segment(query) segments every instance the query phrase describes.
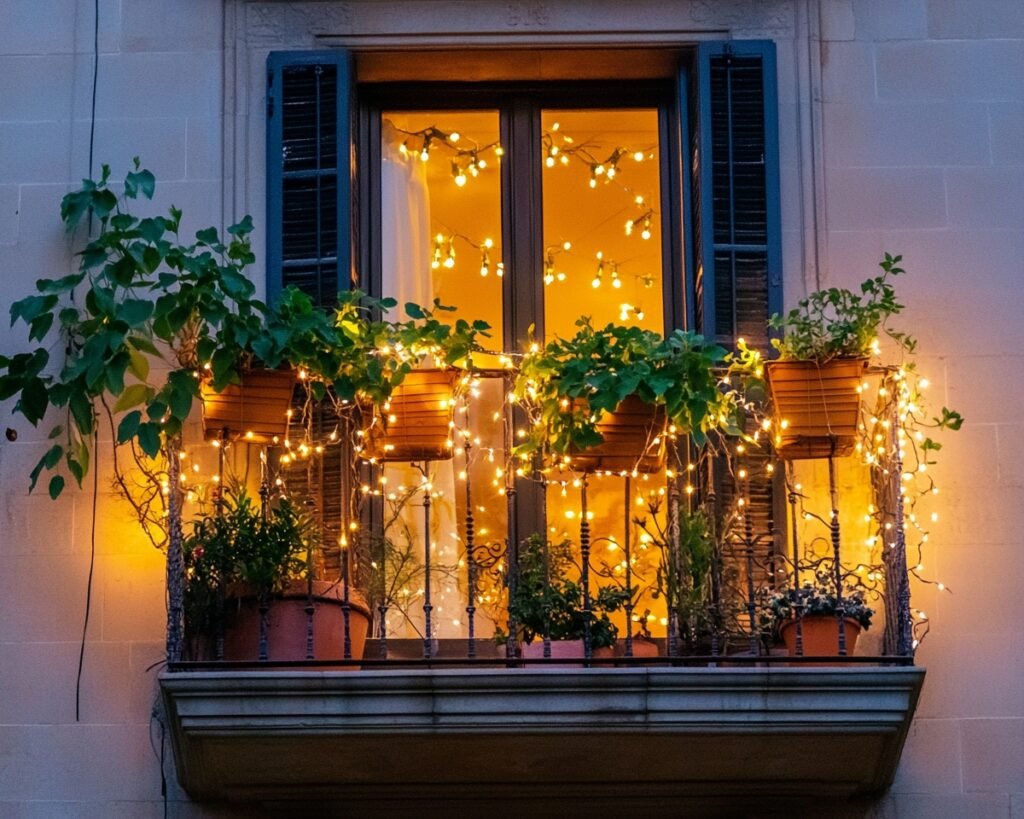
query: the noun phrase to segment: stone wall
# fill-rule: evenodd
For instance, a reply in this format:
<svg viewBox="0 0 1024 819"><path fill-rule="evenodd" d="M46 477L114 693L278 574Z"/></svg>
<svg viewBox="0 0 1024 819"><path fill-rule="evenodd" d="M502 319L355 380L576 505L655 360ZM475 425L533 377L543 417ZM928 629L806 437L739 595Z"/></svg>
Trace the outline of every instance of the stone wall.
<svg viewBox="0 0 1024 819"><path fill-rule="evenodd" d="M177 203L192 228L263 212L263 60L270 49L332 43L413 40L427 33L468 43L482 33L548 42L606 38L609 31L653 42L721 37L770 37L778 41L786 295L791 302L820 283L854 285L871 273L884 250L903 253L909 274L901 289L909 305L904 325L919 337L937 404L956 406L969 420L941 453L942 517L933 529L926 573L946 582L953 594L919 587L915 601L934 623L919 655L930 674L893 793L870 811L883 817L1024 817L1024 638L1014 622L1016 596L1024 583L1024 469L1019 466L1024 334L1018 319L1024 251L1024 8L1018 0L722 0L637 0L624 16L621 2L295 2L100 0L94 165L108 161L119 176L136 153L157 174L160 206ZM155 663L162 657L164 602L161 556L131 530L124 509L111 498L101 463L99 491L72 491L58 503L26 493L28 470L41 452L40 432L16 423L18 441L0 446L0 817L160 817L160 725L153 720ZM56 218L59 197L88 173L93 56L93 4L84 0L6 0L0 23L0 313L37 278L70 270L72 245ZM96 559L79 717L75 718L74 688L96 509ZM191 804L175 785L168 759L173 816L218 816L226 813ZM1 328L0 352L12 352L15 336Z"/></svg>

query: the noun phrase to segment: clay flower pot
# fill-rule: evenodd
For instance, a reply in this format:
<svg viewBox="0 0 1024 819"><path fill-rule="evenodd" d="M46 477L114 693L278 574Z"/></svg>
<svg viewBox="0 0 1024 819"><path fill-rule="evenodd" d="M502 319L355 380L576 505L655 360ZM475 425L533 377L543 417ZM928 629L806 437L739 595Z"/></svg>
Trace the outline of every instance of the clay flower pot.
<svg viewBox="0 0 1024 819"><path fill-rule="evenodd" d="M365 431L366 447L362 457L383 462L402 462L446 460L453 456L450 424L454 415L453 396L460 371L453 369L422 369L409 372L392 394L389 403L373 415L372 422Z"/></svg>
<svg viewBox="0 0 1024 819"><path fill-rule="evenodd" d="M200 386L203 405L204 436L209 440L225 437L260 443L270 443L275 436L282 437L286 434L295 381L295 373L291 370L253 369L242 372L240 384L227 386L221 393L215 392L206 380Z"/></svg>
<svg viewBox="0 0 1024 819"><path fill-rule="evenodd" d="M308 591L306 581L290 581L284 591L272 598L268 613L268 659L280 661L306 660ZM225 660L257 660L259 656L260 616L258 602L250 587L229 589L224 636ZM315 659L342 659L344 655L344 595L341 583L313 581L313 630ZM349 630L352 659L361 659L370 621L369 608L361 594L350 588L349 597Z"/></svg>
<svg viewBox="0 0 1024 819"><path fill-rule="evenodd" d="M831 615L808 615L801 618L803 656L838 656L838 625L836 617ZM843 620L847 656L853 656L861 628L860 624L854 619L848 617ZM796 620L791 620L781 627L780 632L790 656L796 656Z"/></svg>
<svg viewBox="0 0 1024 819"><path fill-rule="evenodd" d="M656 473L663 467L666 453L665 432L666 421L664 406L648 404L635 395L631 395L621 401L613 412L605 413L597 425L597 431L603 436L604 442L572 456L574 466L585 471L631 472L635 470L644 473Z"/></svg>
<svg viewBox="0 0 1024 819"><path fill-rule="evenodd" d="M822 363L811 361L772 361L767 364L766 371L776 423L776 451L781 458L792 460L848 455L853 451L860 417L861 385L868 358L841 358Z"/></svg>

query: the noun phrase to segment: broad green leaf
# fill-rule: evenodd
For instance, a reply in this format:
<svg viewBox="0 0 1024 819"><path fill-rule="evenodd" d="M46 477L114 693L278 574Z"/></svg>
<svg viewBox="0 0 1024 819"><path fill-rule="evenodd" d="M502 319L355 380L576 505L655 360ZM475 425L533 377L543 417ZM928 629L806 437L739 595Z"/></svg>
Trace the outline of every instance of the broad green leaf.
<svg viewBox="0 0 1024 819"><path fill-rule="evenodd" d="M126 387L118 399L113 408L115 412L121 412L148 402L152 398L154 390L146 384L133 384Z"/></svg>
<svg viewBox="0 0 1024 819"><path fill-rule="evenodd" d="M140 425L137 431L137 435L140 446L145 454L154 459L159 453L160 449L160 424L153 422L148 422Z"/></svg>
<svg viewBox="0 0 1024 819"><path fill-rule="evenodd" d="M140 411L135 410L126 414L121 420L118 426L117 435L117 442L120 444L125 443L135 436L140 425L142 417Z"/></svg>

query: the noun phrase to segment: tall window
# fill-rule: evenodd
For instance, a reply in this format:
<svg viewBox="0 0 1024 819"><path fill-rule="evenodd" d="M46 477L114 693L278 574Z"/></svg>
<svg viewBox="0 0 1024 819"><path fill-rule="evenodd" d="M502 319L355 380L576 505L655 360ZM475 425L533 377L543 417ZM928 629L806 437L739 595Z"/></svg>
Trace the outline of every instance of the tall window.
<svg viewBox="0 0 1024 819"><path fill-rule="evenodd" d="M582 316L599 326L612 322L664 332L680 326L697 329L728 344L738 335L764 346L764 320L778 302L777 160L774 155L774 69L770 44L709 44L691 52L677 76L663 80L489 85L420 83L352 84L351 56L343 52L270 55L268 102L268 291L294 284L329 304L336 290L354 283L370 293L429 305L434 299L457 308L456 316L489 321L494 350L517 350L530 341L572 336ZM482 378L467 422L477 454L495 465L466 471L458 460L431 465L429 478L438 490L431 532L439 565L458 566L461 545L460 522L466 511L457 482L469 479L480 539L499 542L513 532L545 531L553 540L576 535L580 495L570 479L552 480L544 490L522 483L511 521L503 492L502 381ZM630 502L618 478L589 487L594 527L615 542L628 525ZM394 502L384 518L399 524L407 537L419 537L416 508L395 506L423 475L412 466L388 466L382 477ZM441 636L460 636L458 589L454 586L434 599ZM759 497L764 525L770 525L770 486ZM497 365L483 355L476 366ZM664 475L645 478L663 486Z"/></svg>

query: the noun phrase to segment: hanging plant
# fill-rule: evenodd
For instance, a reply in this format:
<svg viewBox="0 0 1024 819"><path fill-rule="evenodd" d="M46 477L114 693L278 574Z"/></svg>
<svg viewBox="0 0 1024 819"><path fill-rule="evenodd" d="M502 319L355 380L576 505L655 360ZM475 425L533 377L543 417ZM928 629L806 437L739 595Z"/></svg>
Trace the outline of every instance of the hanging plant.
<svg viewBox="0 0 1024 819"><path fill-rule="evenodd" d="M110 168L104 165L99 181L85 180L81 189L64 196L60 215L68 231L74 231L89 213L98 220L99 234L81 250L79 271L59 279L40 279L35 293L11 305L12 325L23 321L28 327L28 340L41 346L0 360L0 399L16 398L14 410L36 427L52 406L63 412L63 419L49 430L50 446L30 474L33 489L44 472L63 469L50 477L49 494L56 499L65 487L64 470L80 485L89 468L100 407L120 417L114 436L117 444L128 444L154 459L179 435L199 392L200 377L209 377L216 390L236 381L263 323L266 309L253 298L254 287L243 271L254 261L248 237L253 227L249 217L228 229L229 238L223 241L214 227L199 231L191 244L180 240L181 211L172 207L166 216L136 217L130 210L133 199L154 197L155 179L136 159L119 195L110 188ZM60 335L63 362L51 357L53 331Z"/></svg>
<svg viewBox="0 0 1024 819"><path fill-rule="evenodd" d="M667 436L689 435L701 446L713 430L739 436L739 395L721 385L716 370L726 362L726 350L691 332L675 331L666 338L647 330L610 324L598 330L587 317L577 321L578 332L572 339L555 339L543 347L535 345L523 359L512 390L514 398L526 411L530 423L522 433L513 454L524 461L539 453L548 462L570 464L579 456L601 458L601 447L611 426L604 420L630 400L649 407L649 420L641 427L643 438L627 457L632 466Z"/></svg>

